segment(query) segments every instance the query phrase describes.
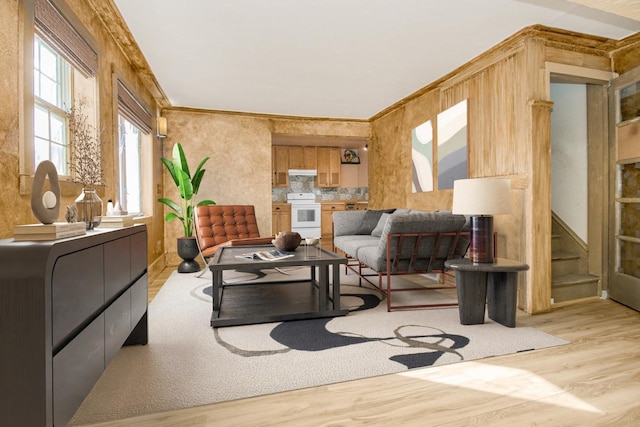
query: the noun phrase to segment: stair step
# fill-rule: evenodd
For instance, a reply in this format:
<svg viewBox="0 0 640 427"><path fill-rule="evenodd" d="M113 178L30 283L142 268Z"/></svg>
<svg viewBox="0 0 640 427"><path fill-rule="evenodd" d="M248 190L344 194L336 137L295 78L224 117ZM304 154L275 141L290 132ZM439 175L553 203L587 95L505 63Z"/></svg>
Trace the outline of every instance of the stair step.
<svg viewBox="0 0 640 427"><path fill-rule="evenodd" d="M578 259L581 257L577 254L572 252L560 251L556 251L552 252L552 261L556 261L571 260Z"/></svg>
<svg viewBox="0 0 640 427"><path fill-rule="evenodd" d="M598 296L599 288L599 277L587 274L566 274L562 275L555 275L552 279L552 284L551 295L554 303L562 302L590 297Z"/></svg>
<svg viewBox="0 0 640 427"><path fill-rule="evenodd" d="M556 287L568 286L592 282L600 280L598 276L587 274L582 274L577 273L573 274L555 275L552 279L552 288Z"/></svg>

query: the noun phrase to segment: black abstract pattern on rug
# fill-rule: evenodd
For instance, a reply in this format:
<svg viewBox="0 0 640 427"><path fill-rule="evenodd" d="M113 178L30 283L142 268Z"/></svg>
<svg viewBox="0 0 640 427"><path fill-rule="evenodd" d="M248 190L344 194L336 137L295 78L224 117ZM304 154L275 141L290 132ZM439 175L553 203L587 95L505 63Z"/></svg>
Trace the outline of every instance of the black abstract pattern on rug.
<svg viewBox="0 0 640 427"><path fill-rule="evenodd" d="M444 354L453 354L464 361L464 356L455 350L465 347L470 342L467 337L455 334L449 334L439 329L423 325L404 325L394 329L394 335L389 337L368 337L346 331L338 332L331 332L327 327L332 318L317 319L301 320L283 322L275 326L271 332L269 337L288 348L279 350L256 351L241 349L226 342L220 336L217 329L213 331L217 342L232 353L246 357L255 357L287 352L292 350L313 352L370 342L375 342L404 349L409 348L424 349L425 351L413 354L399 354L389 359L410 369L434 365ZM354 294L344 293L341 297L350 297L361 300L361 304L349 310L351 312L366 310L377 307L381 301L378 296L370 294ZM424 333L416 334L415 329L425 329ZM406 334L404 330L408 328L415 332ZM211 294L211 288L207 289L205 293Z"/></svg>

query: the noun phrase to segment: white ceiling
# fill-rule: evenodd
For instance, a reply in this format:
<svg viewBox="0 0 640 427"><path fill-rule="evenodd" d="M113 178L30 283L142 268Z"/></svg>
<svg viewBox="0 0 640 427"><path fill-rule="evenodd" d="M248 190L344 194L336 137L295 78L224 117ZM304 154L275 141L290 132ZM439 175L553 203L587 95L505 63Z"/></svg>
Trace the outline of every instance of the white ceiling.
<svg viewBox="0 0 640 427"><path fill-rule="evenodd" d="M619 40L640 31L640 0L393 0L114 0L172 106L254 113L312 117L367 119L460 66L525 27L537 24Z"/></svg>

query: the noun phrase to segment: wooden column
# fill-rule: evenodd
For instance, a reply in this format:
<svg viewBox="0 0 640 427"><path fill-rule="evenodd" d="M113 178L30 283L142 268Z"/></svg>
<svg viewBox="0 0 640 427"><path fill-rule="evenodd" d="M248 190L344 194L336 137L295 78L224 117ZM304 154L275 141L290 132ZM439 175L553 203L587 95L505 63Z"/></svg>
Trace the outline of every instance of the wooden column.
<svg viewBox="0 0 640 427"><path fill-rule="evenodd" d="M529 102L531 109L532 137L531 178L531 184L529 194L525 202L528 227L526 258L531 268L526 272L528 285L526 290L524 311L534 314L549 311L551 306L551 283L552 279L551 256L551 162L550 127L552 102L543 100L533 100Z"/></svg>

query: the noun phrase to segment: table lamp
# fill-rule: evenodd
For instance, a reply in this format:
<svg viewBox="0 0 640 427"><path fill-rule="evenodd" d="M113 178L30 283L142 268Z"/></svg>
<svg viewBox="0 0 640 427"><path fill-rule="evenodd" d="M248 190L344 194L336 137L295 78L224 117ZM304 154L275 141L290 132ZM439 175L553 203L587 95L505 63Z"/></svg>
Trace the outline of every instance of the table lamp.
<svg viewBox="0 0 640 427"><path fill-rule="evenodd" d="M510 180L505 178L478 178L474 179L464 179L454 181L452 214L461 214L470 216L470 241L469 258L472 263L494 263L493 215L511 213L511 187Z"/></svg>

